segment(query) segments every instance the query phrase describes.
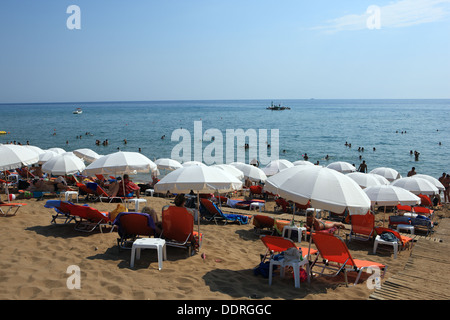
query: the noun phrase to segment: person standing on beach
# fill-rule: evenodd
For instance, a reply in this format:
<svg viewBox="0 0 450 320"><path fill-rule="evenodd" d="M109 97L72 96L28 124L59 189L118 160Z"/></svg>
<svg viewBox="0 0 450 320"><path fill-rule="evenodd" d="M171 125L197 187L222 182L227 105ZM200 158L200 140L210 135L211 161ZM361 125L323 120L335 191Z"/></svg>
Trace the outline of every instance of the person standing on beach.
<svg viewBox="0 0 450 320"><path fill-rule="evenodd" d="M439 180L443 185L445 189L444 192L444 203L445 203L449 202L450 180L450 176L444 172L442 176L439 179Z"/></svg>
<svg viewBox="0 0 450 320"><path fill-rule="evenodd" d="M358 169L358 171L363 173L367 173L367 166L365 162L365 160L363 160L363 161L360 165Z"/></svg>

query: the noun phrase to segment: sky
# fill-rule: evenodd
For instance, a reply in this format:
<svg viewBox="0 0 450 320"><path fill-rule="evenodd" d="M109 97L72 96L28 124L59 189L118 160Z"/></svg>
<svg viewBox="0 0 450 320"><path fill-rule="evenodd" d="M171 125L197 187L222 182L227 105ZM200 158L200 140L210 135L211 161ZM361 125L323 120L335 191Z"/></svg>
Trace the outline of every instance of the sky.
<svg viewBox="0 0 450 320"><path fill-rule="evenodd" d="M280 99L450 99L450 0L352 0L333 1L267 0L71 0L1 0L0 5L0 103L116 101L181 100ZM79 11L67 10L76 5Z"/></svg>

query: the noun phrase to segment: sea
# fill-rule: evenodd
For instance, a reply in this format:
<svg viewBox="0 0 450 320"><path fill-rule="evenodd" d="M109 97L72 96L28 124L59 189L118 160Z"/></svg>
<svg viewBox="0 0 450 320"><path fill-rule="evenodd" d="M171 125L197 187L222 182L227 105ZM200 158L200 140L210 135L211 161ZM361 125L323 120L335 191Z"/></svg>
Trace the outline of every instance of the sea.
<svg viewBox="0 0 450 320"><path fill-rule="evenodd" d="M17 143L33 145L45 149L56 147L71 151L82 148L89 148L102 155L120 151L141 152L153 161L160 158L174 158L181 161L198 160L208 164L242 161L248 163L254 159L259 160L262 168L269 160L286 159L292 162L304 159L305 153L310 161L324 166L337 161L345 161L358 166L364 159L369 171L378 167L393 167L404 177L413 166L418 173L428 174L437 178L450 171L450 100L324 100L320 99L286 100L161 101L54 103L0 104L0 130L8 133L0 136L0 143ZM266 108L273 104L288 107L284 110L270 110ZM139 174L138 180L150 180L150 176ZM74 109L79 107L83 110L82 114L73 114ZM419 153L418 159L414 155L414 151ZM243 137L243 141L234 137ZM108 139L108 145L103 144Z"/></svg>

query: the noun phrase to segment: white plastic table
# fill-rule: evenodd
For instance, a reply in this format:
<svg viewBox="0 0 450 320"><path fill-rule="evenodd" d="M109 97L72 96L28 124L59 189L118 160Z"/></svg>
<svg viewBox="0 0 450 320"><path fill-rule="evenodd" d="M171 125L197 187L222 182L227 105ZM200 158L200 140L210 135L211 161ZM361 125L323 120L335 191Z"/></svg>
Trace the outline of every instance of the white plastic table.
<svg viewBox="0 0 450 320"><path fill-rule="evenodd" d="M265 203L259 202L252 202L250 205L250 210L257 209L259 208L259 212L261 212L261 209L264 208L265 208Z"/></svg>
<svg viewBox="0 0 450 320"><path fill-rule="evenodd" d="M78 204L78 192L76 191L67 191L60 193L60 200L63 193L65 197L65 201L68 201L70 196L70 200L72 200L72 197L73 195L76 196L77 202Z"/></svg>
<svg viewBox="0 0 450 320"><path fill-rule="evenodd" d="M413 236L414 234L414 226L412 225L404 224L401 224L397 225L397 231L404 230L409 231Z"/></svg>
<svg viewBox="0 0 450 320"><path fill-rule="evenodd" d="M374 254L376 254L376 249L377 251L378 244L383 244L392 246L394 250L394 259L398 258L397 257L398 247L398 241L386 241L382 239L381 239L380 235L377 235L374 242L373 253Z"/></svg>
<svg viewBox="0 0 450 320"><path fill-rule="evenodd" d="M297 230L298 234L298 242L301 242L301 238L304 231L305 237L306 240L306 227L304 227L287 225L283 227L282 233L282 237L285 237L285 233L287 232L287 238L290 238L291 236L292 230Z"/></svg>
<svg viewBox="0 0 450 320"><path fill-rule="evenodd" d="M129 205L130 203L134 203L135 205L135 209L133 209L137 212L139 212L139 204L142 203L147 203L147 200L142 198L133 198L131 199L125 199L126 208L129 209Z"/></svg>
<svg viewBox="0 0 450 320"><path fill-rule="evenodd" d="M156 249L158 257L158 266L161 271L163 264L163 260L167 260L166 247L165 240L160 238L142 238L134 241L132 247L130 265L132 269L134 266L135 255L136 259L140 259L140 253L141 249Z"/></svg>
<svg viewBox="0 0 450 320"><path fill-rule="evenodd" d="M302 266L306 266L306 270L308 277L308 284L310 281L310 271L309 262L307 258L307 256L305 256L302 261L294 260L286 261L286 259L276 260L270 259L269 272L269 285L271 285L272 281L273 265L279 265L281 270L280 271L280 277L284 277L285 266L286 267L291 265L294 271L295 288L300 288L300 267Z"/></svg>

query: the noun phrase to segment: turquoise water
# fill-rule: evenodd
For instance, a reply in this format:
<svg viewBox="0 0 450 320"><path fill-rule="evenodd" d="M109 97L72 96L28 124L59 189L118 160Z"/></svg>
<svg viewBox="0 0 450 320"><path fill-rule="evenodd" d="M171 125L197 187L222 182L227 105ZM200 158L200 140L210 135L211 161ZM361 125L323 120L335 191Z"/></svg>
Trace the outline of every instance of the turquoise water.
<svg viewBox="0 0 450 320"><path fill-rule="evenodd" d="M268 134L267 142L273 146L275 142L269 139L275 129L279 129L279 158L297 161L307 152L310 162L319 161L323 166L335 161L346 161L359 166L362 160L366 161L369 170L382 166L392 167L404 175L414 166L417 172L439 177L443 172L450 172L450 100L313 100L277 100L273 103L289 106L292 110L276 111L265 110L271 104L270 100L218 101L110 102L0 105L1 118L0 131L8 131L9 135L0 135L0 143L13 141L35 145L43 149L58 147L71 151L80 148L90 148L101 155L118 151L138 151L141 147L141 152L153 160L163 157L172 157L172 151L179 141L170 141L174 130L182 128L191 135L192 157L194 161L193 145L200 137L194 137L194 121L201 121L203 134L208 129L219 129L226 145L226 130L266 129ZM247 151L235 143L233 158L237 160L238 151L246 154L246 162L252 161L250 153L258 147L251 145ZM420 151L419 161L415 161L414 156L410 155L410 150ZM108 138L109 146L95 145L96 139L102 142ZM84 110L82 115L71 114L77 106ZM226 149L224 145L222 162L226 162ZM212 143L203 141L203 150ZM345 142L352 143L351 148L345 146ZM364 147L364 152L358 151L358 147ZM268 153L275 153L272 146ZM328 162L323 158L329 154Z"/></svg>

